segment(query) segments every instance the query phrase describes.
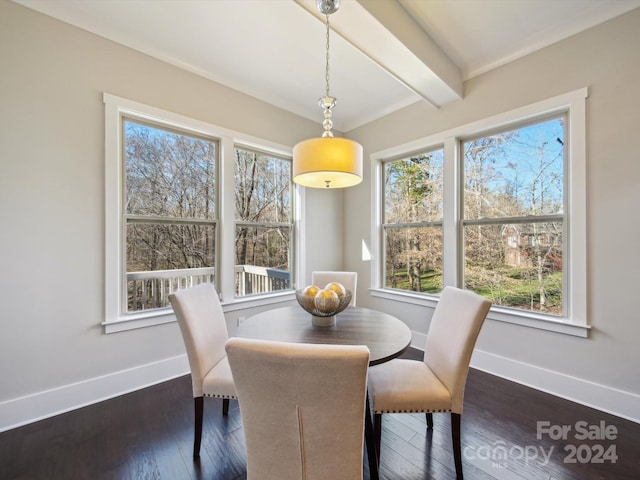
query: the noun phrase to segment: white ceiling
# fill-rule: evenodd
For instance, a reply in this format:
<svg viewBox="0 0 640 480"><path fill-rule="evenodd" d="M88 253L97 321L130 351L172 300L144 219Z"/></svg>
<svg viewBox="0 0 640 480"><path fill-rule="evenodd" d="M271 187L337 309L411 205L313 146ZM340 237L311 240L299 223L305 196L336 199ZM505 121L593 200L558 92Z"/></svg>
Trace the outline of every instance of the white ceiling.
<svg viewBox="0 0 640 480"><path fill-rule="evenodd" d="M400 108L419 101L426 101L436 107L462 99L464 81L640 6L640 0L342 0L339 11L330 16L330 93L339 100L334 110L334 129L348 131ZM13 0L18 3L173 64L320 123L323 114L316 100L325 94L325 19L315 10L315 0Z"/></svg>

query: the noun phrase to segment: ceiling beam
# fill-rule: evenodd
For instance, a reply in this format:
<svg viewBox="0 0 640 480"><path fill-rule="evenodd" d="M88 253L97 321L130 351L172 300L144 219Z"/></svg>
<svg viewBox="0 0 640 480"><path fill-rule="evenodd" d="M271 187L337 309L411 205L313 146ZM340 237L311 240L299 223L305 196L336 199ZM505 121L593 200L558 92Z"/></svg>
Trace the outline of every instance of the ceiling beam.
<svg viewBox="0 0 640 480"><path fill-rule="evenodd" d="M461 71L442 50L420 27L401 5L395 0L342 0L340 10L330 18L330 24L333 30L412 91L436 107L440 107L446 104L463 98L463 80ZM324 16L317 11L315 0L294 0L324 22Z"/></svg>

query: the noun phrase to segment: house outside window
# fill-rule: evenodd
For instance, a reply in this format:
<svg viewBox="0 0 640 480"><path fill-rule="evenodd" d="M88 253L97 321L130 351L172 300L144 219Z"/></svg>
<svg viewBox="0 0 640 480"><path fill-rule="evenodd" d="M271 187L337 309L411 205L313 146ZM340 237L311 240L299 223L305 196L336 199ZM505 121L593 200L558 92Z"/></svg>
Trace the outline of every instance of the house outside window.
<svg viewBox="0 0 640 480"><path fill-rule="evenodd" d="M373 154L373 176L374 222L372 226L372 249L379 253L373 257L371 296L434 307L442 286L449 285L472 290L490 299L494 304L487 318L586 338L588 331L586 300L586 100L588 92L585 88L500 114ZM432 195L438 190L417 181L428 177L417 169L420 157L442 155L441 195ZM422 251L428 231L432 231L429 254L440 261L431 272L414 270L413 278L422 278L420 283L412 282L408 273L414 265L427 264ZM422 276L435 273L432 277L433 283L426 285ZM410 183L406 180L410 167L416 171Z"/></svg>
<svg viewBox="0 0 640 480"><path fill-rule="evenodd" d="M565 132L566 116L562 115L462 141L461 146L463 157L463 212L462 216L464 256L464 287L488 298L496 305L562 316L564 312L563 289L564 282L563 255L565 151L566 136Z"/></svg>

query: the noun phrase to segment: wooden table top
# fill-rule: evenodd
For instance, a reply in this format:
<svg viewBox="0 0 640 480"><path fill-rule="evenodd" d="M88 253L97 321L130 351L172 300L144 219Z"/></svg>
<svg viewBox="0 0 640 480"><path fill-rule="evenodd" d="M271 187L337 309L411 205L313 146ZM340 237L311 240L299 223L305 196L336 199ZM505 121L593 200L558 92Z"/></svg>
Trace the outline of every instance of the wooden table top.
<svg viewBox="0 0 640 480"><path fill-rule="evenodd" d="M268 310L247 318L237 327L236 336L257 339L298 343L365 345L370 349L370 366L383 363L402 354L409 347L411 340L411 331L402 321L385 313L361 307L348 307L336 316L335 326L323 327L313 326L311 316L298 305Z"/></svg>

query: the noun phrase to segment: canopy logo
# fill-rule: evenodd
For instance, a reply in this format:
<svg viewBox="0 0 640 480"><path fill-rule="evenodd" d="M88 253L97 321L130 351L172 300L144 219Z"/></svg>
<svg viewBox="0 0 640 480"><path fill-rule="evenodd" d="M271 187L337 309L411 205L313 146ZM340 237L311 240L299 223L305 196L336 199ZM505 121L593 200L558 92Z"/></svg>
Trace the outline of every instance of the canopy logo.
<svg viewBox="0 0 640 480"><path fill-rule="evenodd" d="M464 448L463 453L464 457L468 460L473 460L490 461L494 468L506 468L509 460L514 460L518 461L523 460L528 465L534 462L541 466L547 465L554 450L553 446L546 448L532 445L523 446L515 445L509 446L503 441L497 441L490 445L485 445L475 448L468 446Z"/></svg>

